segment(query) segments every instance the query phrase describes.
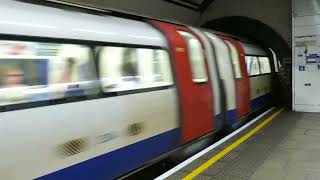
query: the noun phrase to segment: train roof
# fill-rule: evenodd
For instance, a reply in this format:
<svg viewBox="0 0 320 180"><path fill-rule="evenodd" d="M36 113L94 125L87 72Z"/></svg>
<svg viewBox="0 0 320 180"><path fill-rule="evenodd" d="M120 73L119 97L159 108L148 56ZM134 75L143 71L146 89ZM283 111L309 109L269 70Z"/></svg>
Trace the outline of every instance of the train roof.
<svg viewBox="0 0 320 180"><path fill-rule="evenodd" d="M157 30L147 23L141 21L133 20L110 16L102 16L73 11L66 10L27 3L9 0L2 0L0 8L0 34L44 37L82 40L106 42L116 43L131 44L166 47L167 43L165 37Z"/></svg>

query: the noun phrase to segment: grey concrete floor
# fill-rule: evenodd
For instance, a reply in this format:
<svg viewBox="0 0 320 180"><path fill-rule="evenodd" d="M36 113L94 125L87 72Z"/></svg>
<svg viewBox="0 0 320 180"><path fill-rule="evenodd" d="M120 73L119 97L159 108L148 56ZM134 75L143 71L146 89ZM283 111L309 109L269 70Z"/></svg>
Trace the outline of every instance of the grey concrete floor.
<svg viewBox="0 0 320 180"><path fill-rule="evenodd" d="M288 131L287 136L277 145L272 148L272 152L256 171L251 175L250 180L298 180L320 180L320 113L290 113L286 113L288 119L291 119L294 126L290 126L290 128L283 127L283 131Z"/></svg>
<svg viewBox="0 0 320 180"><path fill-rule="evenodd" d="M199 175L194 179L227 180L320 180L320 113L300 113L284 111L266 126L239 146ZM269 114L256 123L251 127L225 143L196 160L168 178L169 179L181 179L200 166L213 156L245 134L264 120Z"/></svg>

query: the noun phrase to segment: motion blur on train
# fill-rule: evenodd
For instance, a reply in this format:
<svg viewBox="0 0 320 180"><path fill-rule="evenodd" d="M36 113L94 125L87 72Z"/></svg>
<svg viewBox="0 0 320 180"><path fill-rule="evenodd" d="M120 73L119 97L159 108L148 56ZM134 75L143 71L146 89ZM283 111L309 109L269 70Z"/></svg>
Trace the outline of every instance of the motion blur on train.
<svg viewBox="0 0 320 180"><path fill-rule="evenodd" d="M272 74L278 72L279 64L272 49L264 49L252 41L228 34L150 19L136 20L113 16L92 14L8 0L4 0L0 7L0 140L0 179L16 180L35 179L91 179L113 179L127 174L171 155L175 152L217 133L226 128L234 129L240 126L251 114L271 105Z"/></svg>

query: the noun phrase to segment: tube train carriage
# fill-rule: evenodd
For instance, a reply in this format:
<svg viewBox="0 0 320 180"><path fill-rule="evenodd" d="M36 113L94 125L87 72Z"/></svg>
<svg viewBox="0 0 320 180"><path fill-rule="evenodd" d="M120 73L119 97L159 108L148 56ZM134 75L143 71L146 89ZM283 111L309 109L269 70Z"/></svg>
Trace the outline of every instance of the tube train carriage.
<svg viewBox="0 0 320 180"><path fill-rule="evenodd" d="M0 136L2 140L0 147L0 179L110 179L121 176L145 165L161 156L166 156L179 147L196 141L209 134L214 134L226 126L235 127L251 114L270 104L271 82L271 72L278 69L277 59L268 56L269 52L250 42L233 36L208 30L151 20L140 21L108 16L93 15L13 1L5 0L0 7L0 71L1 75L0 100L1 111L0 116Z"/></svg>

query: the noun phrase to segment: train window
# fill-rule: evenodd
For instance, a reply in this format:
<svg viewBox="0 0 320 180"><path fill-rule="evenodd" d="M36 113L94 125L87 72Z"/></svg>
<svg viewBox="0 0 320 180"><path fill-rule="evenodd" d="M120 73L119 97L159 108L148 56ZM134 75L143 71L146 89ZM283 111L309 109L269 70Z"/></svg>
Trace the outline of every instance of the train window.
<svg viewBox="0 0 320 180"><path fill-rule="evenodd" d="M191 66L193 82L207 82L208 79L205 64L205 60L203 50L201 45L198 39L191 34L187 32L182 31L178 31L179 34L183 36L187 43L189 56Z"/></svg>
<svg viewBox="0 0 320 180"><path fill-rule="evenodd" d="M229 47L230 49L232 62L233 66L234 74L235 78L240 79L242 77L241 73L241 69L240 65L239 56L238 52L235 46L228 41L225 41Z"/></svg>
<svg viewBox="0 0 320 180"><path fill-rule="evenodd" d="M90 59L90 48L82 45L62 44L30 42L17 41L0 41L0 105L18 104L21 103L39 101L69 97L74 96L82 96L97 93L98 86L94 86L96 77L94 68Z"/></svg>
<svg viewBox="0 0 320 180"><path fill-rule="evenodd" d="M102 86L104 92L117 92L124 91L147 88L166 86L173 84L172 76L168 52L164 50L153 49L137 48L113 47L102 47L99 54L99 59L100 75Z"/></svg>
<svg viewBox="0 0 320 180"><path fill-rule="evenodd" d="M270 62L268 57L258 57L259 61L260 69L261 74L264 74L271 73Z"/></svg>
<svg viewBox="0 0 320 180"><path fill-rule="evenodd" d="M260 70L259 65L258 58L254 56L247 56L245 57L247 69L249 77L250 76L258 75L260 74Z"/></svg>

